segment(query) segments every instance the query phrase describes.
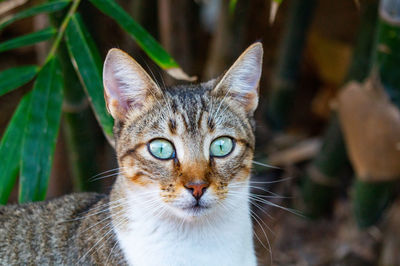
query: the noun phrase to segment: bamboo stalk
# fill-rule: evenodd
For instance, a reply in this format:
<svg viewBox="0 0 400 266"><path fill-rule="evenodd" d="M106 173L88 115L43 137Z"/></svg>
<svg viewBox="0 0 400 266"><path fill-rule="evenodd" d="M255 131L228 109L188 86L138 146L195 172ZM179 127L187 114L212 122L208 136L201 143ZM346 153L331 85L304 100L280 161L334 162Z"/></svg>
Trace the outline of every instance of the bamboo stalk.
<svg viewBox="0 0 400 266"><path fill-rule="evenodd" d="M389 206L390 202L393 198L393 182L368 182L362 181L357 179L354 184L353 191L353 204L354 212L358 226L361 228L365 228L370 226L376 223L381 217L385 209Z"/></svg>
<svg viewBox="0 0 400 266"><path fill-rule="evenodd" d="M376 43L375 43L373 59L374 71L376 70L383 86L393 104L400 108L400 71L399 67L400 63L400 0L383 0L380 5L379 12L379 18ZM358 178L354 185L353 203L356 220L359 226L362 228L370 226L376 223L381 217L386 208L388 207L393 197L395 181L379 182L369 182L363 181ZM384 154L379 156L386 156Z"/></svg>
<svg viewBox="0 0 400 266"><path fill-rule="evenodd" d="M337 115L333 112L328 127L324 135L324 138L321 150L317 155L307 170L306 175L303 179L302 189L302 193L306 209L306 213L309 217L314 218L330 213L332 209L332 204L339 182L337 179L341 171L348 161L346 150Z"/></svg>
<svg viewBox="0 0 400 266"><path fill-rule="evenodd" d="M271 128L277 130L281 130L286 127L293 100L295 90L295 86L300 68L300 63L307 34L313 15L316 4L316 0L295 0L291 2L289 15L281 43L279 55L279 61L274 75L272 79L271 89L268 102L267 119Z"/></svg>
<svg viewBox="0 0 400 266"><path fill-rule="evenodd" d="M303 179L302 193L307 214L311 217L315 218L330 213L333 201L335 195L339 184L338 177L342 170L348 163L346 148L336 112L333 112L327 128L325 132L322 148L311 164L307 171L306 175ZM353 80L361 81L368 75L370 68L372 45L373 47L373 39L377 17L377 9L378 3L374 0L364 4L360 11L361 17L360 26L354 50L353 58L347 74L346 81Z"/></svg>

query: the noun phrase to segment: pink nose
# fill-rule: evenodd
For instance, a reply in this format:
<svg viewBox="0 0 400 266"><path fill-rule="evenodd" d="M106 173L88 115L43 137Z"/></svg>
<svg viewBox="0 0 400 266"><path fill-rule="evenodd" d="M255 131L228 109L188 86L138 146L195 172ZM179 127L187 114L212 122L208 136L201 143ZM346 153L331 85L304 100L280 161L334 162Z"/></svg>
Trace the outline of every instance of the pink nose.
<svg viewBox="0 0 400 266"><path fill-rule="evenodd" d="M210 184L203 182L190 182L185 185L185 188L190 191L194 198L198 201L204 193Z"/></svg>

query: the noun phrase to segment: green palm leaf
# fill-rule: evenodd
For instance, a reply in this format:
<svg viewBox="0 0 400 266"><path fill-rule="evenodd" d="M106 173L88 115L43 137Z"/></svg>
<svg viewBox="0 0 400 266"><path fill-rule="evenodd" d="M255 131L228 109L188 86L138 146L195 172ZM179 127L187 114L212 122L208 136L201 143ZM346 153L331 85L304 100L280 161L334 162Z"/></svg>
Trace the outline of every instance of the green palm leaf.
<svg viewBox="0 0 400 266"><path fill-rule="evenodd" d="M47 40L51 38L56 34L57 30L52 27L48 27L48 28L28 34L21 36L5 42L1 43L0 44L0 52L2 52L13 49L25 46L33 45L33 44Z"/></svg>
<svg viewBox="0 0 400 266"><path fill-rule="evenodd" d="M79 15L75 14L72 17L66 30L66 43L77 73L80 77L83 86L89 98L96 117L102 127L103 131L109 141L113 146L113 120L106 110L102 82L100 57L98 52L86 29L80 19Z"/></svg>
<svg viewBox="0 0 400 266"><path fill-rule="evenodd" d="M21 149L24 130L27 120L27 111L30 103L31 93L29 93L22 98L1 140L0 145L0 166L0 204L6 204L10 195L12 189L15 184L18 172L21 153Z"/></svg>
<svg viewBox="0 0 400 266"><path fill-rule="evenodd" d="M138 44L155 63L165 70L172 76L177 79L193 81L197 77L189 77L180 67L175 61L162 47L156 40L127 13L113 0L90 0L98 9L115 20L121 27L133 37Z"/></svg>
<svg viewBox="0 0 400 266"><path fill-rule="evenodd" d="M27 124L24 133L22 148L20 171L20 179L19 202L25 202L43 200L46 194L57 136L60 122L63 96L63 79L60 64L56 57L52 57L47 62L45 66L40 70L32 92L32 98L28 110L27 117Z"/></svg>
<svg viewBox="0 0 400 266"><path fill-rule="evenodd" d="M1 30L16 21L36 15L42 13L50 13L61 10L67 6L71 1L72 0L58 0L60 1L49 2L51 3L46 3L27 9L15 14L10 17L7 17L0 21L0 30Z"/></svg>
<svg viewBox="0 0 400 266"><path fill-rule="evenodd" d="M22 66L8 69L0 72L0 96L4 95L12 90L17 88L25 84L31 80L37 73L39 69L37 66L29 65L31 66Z"/></svg>

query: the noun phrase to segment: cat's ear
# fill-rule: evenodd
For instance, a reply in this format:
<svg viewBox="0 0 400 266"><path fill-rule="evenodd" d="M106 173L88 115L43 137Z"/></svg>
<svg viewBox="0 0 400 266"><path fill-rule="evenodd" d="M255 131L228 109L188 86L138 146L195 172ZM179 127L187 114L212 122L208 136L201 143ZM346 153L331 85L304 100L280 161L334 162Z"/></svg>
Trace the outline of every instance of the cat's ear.
<svg viewBox="0 0 400 266"><path fill-rule="evenodd" d="M223 76L214 88L212 94L218 97L229 97L239 103L245 110L249 114L253 114L258 104L258 88L262 70L263 48L261 43L257 42L246 49L229 69Z"/></svg>
<svg viewBox="0 0 400 266"><path fill-rule="evenodd" d="M129 110L135 110L140 111L145 107L150 105L154 102L155 97L159 97L162 93L161 89L157 85L149 76L143 68L132 58L126 53L121 50L114 48L109 51L104 62L103 73L104 94L108 111L116 120L123 120Z"/></svg>

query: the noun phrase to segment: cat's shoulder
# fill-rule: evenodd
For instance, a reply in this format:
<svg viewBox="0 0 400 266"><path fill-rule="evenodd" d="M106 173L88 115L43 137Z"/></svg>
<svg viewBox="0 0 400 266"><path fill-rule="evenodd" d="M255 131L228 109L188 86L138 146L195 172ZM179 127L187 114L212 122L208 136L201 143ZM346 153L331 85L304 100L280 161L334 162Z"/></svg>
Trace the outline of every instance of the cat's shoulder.
<svg viewBox="0 0 400 266"><path fill-rule="evenodd" d="M0 206L0 222L5 219L12 217L19 218L25 218L30 217L31 219L35 217L42 217L47 214L59 216L69 216L75 213L75 214L84 212L88 210L95 205L100 201L108 201L108 195L101 194L95 193L73 193L64 196L44 201L27 203L21 204L12 204Z"/></svg>

